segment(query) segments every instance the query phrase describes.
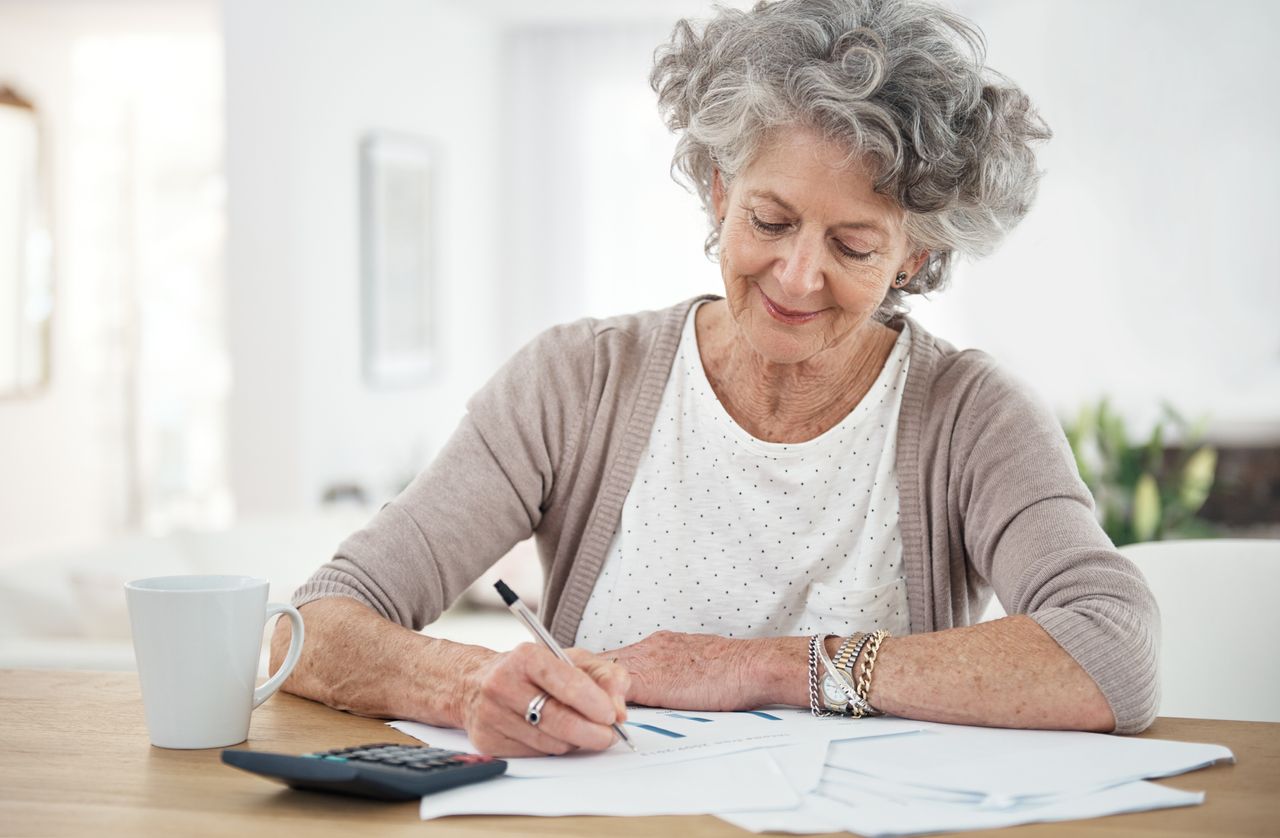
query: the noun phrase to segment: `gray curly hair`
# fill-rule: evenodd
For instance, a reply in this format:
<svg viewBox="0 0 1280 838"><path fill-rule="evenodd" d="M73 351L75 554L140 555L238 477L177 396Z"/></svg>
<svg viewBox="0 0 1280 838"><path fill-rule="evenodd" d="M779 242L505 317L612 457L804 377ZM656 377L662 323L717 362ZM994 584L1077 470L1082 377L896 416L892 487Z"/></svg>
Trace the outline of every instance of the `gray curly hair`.
<svg viewBox="0 0 1280 838"><path fill-rule="evenodd" d="M894 199L904 209L904 229L914 250L928 250L928 258L903 289L890 289L875 316L882 322L905 310L904 296L938 290L947 283L955 253L984 256L1026 215L1040 180L1031 143L1049 139L1051 132L1020 88L985 67L985 40L975 25L946 8L918 0L782 0L758 3L751 12L720 7L699 32L689 20L680 20L668 42L657 49L650 79L667 126L679 136L671 167L699 194L712 225L705 250L715 254L720 238L711 197L715 172L728 184L749 162L770 130L797 123L814 129L872 165L877 191Z"/></svg>

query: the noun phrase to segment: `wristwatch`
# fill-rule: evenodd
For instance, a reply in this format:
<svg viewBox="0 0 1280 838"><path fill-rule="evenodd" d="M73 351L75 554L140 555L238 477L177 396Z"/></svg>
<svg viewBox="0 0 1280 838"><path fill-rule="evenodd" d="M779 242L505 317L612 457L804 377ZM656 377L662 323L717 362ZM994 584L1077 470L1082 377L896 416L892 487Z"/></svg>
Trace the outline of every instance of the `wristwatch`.
<svg viewBox="0 0 1280 838"><path fill-rule="evenodd" d="M822 705L832 713L852 715L855 701L858 701L858 692L840 676L840 672L827 653L827 641L825 637L818 645L818 657L822 662L822 667L825 672L819 690L822 695ZM847 639L837 652L837 659L849 644Z"/></svg>
<svg viewBox="0 0 1280 838"><path fill-rule="evenodd" d="M857 698L856 694L842 679L838 680L827 673L821 681L821 694L825 709L830 711L847 715L852 714L853 703Z"/></svg>
<svg viewBox="0 0 1280 838"><path fill-rule="evenodd" d="M820 692L824 708L831 712L861 717L870 714L873 708L858 696L856 690L850 681L846 681L826 651L825 639L817 644L819 655L824 668L825 674L820 683ZM857 656L870 636L863 634L846 641L838 651L837 658L843 657L853 640L852 661L856 661Z"/></svg>

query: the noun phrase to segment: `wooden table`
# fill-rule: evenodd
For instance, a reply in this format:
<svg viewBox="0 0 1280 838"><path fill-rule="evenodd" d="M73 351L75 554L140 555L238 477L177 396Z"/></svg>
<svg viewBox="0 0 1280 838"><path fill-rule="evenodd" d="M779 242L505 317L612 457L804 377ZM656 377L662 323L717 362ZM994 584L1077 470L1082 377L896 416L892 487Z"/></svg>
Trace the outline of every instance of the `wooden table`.
<svg viewBox="0 0 1280 838"><path fill-rule="evenodd" d="M173 836L389 835L474 836L525 834L544 836L744 836L748 834L713 817L573 818L454 817L422 824L414 802L392 804L289 790L219 764L219 750L173 751L149 746L136 674L0 670L0 836L88 835ZM1219 743L1231 748L1239 761L1161 781L1173 787L1208 792L1205 805L1061 824L1025 826L997 831L1000 836L1207 836L1280 835L1280 724L1161 718L1144 736ZM248 748L296 753L377 741L414 741L377 721L345 714L290 695L278 694L254 713Z"/></svg>

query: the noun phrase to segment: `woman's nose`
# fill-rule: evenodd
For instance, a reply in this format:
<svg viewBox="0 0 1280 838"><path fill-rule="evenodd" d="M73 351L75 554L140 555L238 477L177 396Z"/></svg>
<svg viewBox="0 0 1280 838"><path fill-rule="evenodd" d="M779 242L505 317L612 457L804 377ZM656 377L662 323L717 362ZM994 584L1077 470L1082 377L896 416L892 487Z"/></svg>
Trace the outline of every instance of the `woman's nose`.
<svg viewBox="0 0 1280 838"><path fill-rule="evenodd" d="M780 262L777 277L780 286L789 298L798 300L823 287L822 264L822 255L818 245L798 239Z"/></svg>

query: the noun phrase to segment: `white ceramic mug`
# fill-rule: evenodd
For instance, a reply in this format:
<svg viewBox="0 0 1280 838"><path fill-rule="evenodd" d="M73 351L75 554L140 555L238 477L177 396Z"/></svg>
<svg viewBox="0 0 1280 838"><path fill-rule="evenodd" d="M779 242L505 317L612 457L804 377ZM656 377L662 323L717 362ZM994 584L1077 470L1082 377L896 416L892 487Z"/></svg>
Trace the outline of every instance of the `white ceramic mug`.
<svg viewBox="0 0 1280 838"><path fill-rule="evenodd" d="M127 583L125 587L147 724L152 744L163 748L190 749L225 747L247 740L251 712L279 689L298 661L304 638L303 618L291 604L267 603L268 580L245 576L192 576L153 577ZM292 624L292 639L286 660L280 670L260 687L255 688L266 618L278 614L287 615Z"/></svg>

